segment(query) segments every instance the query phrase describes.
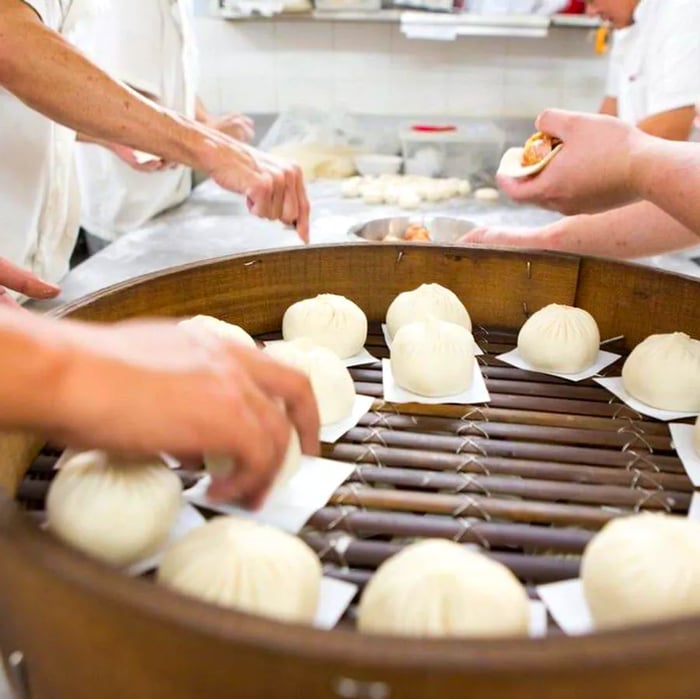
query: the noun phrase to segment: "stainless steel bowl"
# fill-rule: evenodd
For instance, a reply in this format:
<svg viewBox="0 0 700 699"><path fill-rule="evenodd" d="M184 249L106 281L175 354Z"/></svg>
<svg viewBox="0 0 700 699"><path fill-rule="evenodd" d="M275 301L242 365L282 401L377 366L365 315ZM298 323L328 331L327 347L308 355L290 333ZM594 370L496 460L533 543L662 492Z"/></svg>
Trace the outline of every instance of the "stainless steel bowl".
<svg viewBox="0 0 700 699"><path fill-rule="evenodd" d="M348 234L351 239L375 243L382 242L387 235L401 238L409 225L418 224L427 228L436 244L454 244L465 234L478 226L472 221L444 216L414 215L376 219L354 225L349 229Z"/></svg>

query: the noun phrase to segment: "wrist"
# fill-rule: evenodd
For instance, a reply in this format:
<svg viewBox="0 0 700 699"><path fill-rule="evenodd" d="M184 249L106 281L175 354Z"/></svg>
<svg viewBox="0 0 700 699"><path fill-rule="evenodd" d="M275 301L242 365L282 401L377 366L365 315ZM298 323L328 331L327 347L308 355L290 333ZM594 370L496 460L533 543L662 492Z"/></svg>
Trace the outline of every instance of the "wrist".
<svg viewBox="0 0 700 699"><path fill-rule="evenodd" d="M657 139L640 132L635 132L630 139L629 172L628 180L635 199L647 199L654 173L657 147Z"/></svg>

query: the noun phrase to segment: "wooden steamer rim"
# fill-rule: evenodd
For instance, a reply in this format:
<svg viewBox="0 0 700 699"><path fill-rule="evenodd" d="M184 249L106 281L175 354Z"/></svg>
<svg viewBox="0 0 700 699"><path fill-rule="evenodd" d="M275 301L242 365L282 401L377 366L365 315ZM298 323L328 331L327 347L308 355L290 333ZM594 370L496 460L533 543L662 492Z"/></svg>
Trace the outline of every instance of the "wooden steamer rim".
<svg viewBox="0 0 700 699"><path fill-rule="evenodd" d="M19 649L27 656L32 697L94 697L93 679L100 677L100 699L121 696L178 699L188 697L457 697L597 697L668 698L696 696L700 675L696 660L700 653L700 620L693 619L583 637L488 641L416 640L367 636L340 629L327 633L217 609L138 580L123 577L48 538L0 491L0 560L13 563L0 566L0 647L5 655ZM186 315L202 311L244 323L253 335L278 330L285 307L299 298L330 290L354 298L373 320L380 320L394 295L425 281L438 281L453 289L466 301L475 325L488 322L518 327L525 315L552 301L584 306L598 320L603 338L625 333L630 347L652 332L684 331L700 337L700 309L697 302L700 285L695 280L630 264L533 251L421 245L375 247L360 244L296 249L234 256L185 266L126 282L59 309L58 314L94 320L113 320L147 314ZM0 484L12 494L38 449L36 439L0 435Z"/></svg>

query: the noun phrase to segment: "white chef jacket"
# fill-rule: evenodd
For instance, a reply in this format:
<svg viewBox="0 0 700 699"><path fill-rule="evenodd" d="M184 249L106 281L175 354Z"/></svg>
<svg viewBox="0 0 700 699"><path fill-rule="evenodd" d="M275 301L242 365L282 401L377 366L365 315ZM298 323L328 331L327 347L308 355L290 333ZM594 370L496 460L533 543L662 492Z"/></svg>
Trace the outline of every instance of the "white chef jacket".
<svg viewBox="0 0 700 699"><path fill-rule="evenodd" d="M0 87L0 256L51 281L58 281L67 271L79 224L79 195L73 165L74 132L53 122L27 106L9 92ZM33 8L46 26L57 31L61 30L71 8L71 0L24 0L26 4Z"/></svg>
<svg viewBox="0 0 700 699"><path fill-rule="evenodd" d="M195 116L197 62L190 18L189 0L115 0L109 9L82 25L72 39L93 60L114 77L155 98L159 104L191 118ZM141 226L157 214L187 199L191 189L191 170L183 166L154 173L144 173L134 170L108 150L96 145L79 143L76 148L79 180L82 198L81 223L88 232L105 240L113 240L120 235Z"/></svg>
<svg viewBox="0 0 700 699"><path fill-rule="evenodd" d="M610 59L606 95L617 98L619 118L628 123L637 124L652 115L695 104L700 94L700 0L641 0L635 9L633 25L615 32Z"/></svg>

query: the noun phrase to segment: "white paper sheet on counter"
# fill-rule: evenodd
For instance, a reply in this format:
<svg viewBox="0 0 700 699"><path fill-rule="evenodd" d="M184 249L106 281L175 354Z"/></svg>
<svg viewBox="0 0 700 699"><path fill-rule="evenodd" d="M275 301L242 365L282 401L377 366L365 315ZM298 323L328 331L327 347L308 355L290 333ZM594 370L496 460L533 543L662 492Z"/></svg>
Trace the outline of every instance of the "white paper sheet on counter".
<svg viewBox="0 0 700 699"><path fill-rule="evenodd" d="M347 432L356 426L361 418L370 410L374 402L374 398L370 396L360 395L356 395L351 415L345 419L328 425L322 426L320 432L320 441L326 443L334 443Z"/></svg>
<svg viewBox="0 0 700 699"><path fill-rule="evenodd" d="M496 358L512 366L524 370L552 376L575 382L594 377L603 369L612 364L613 364L621 355L601 350L599 351L595 362L588 368L580 372L570 374L566 374L535 368L524 359L516 348L506 353L497 356Z"/></svg>
<svg viewBox="0 0 700 699"><path fill-rule="evenodd" d="M388 329L388 325L384 323L381 326L382 331L385 342L388 349L391 349L392 343L392 339ZM474 356L483 356L484 354L483 350L475 342L475 349Z"/></svg>
<svg viewBox="0 0 700 699"><path fill-rule="evenodd" d="M612 393L629 407L637 412L662 421L667 421L676 420L693 417L699 415L699 412L673 411L658 409L647 405L630 396L624 387L622 377L616 377L596 378L593 380L602 386Z"/></svg>
<svg viewBox="0 0 700 699"><path fill-rule="evenodd" d="M700 487L700 456L695 451L693 434L694 426L690 424L676 423L671 423L669 427L672 439L673 445L690 479L694 486Z"/></svg>
<svg viewBox="0 0 700 699"><path fill-rule="evenodd" d="M529 604L529 624L528 631L530 638L542 638L546 636L547 632L547 609L543 602L535 600L531 600Z"/></svg>
<svg viewBox="0 0 700 699"><path fill-rule="evenodd" d="M354 471L354 464L307 456L303 456L299 470L286 482L276 488L270 493L260 509L253 511L244 509L234 504L210 500L206 494L212 477L205 475L191 488L185 491L184 496L189 503L223 514L229 514L251 519L277 527L294 534L298 533L307 521L316 511L325 506L334 492Z"/></svg>
<svg viewBox="0 0 700 699"><path fill-rule="evenodd" d="M392 373L390 360L385 358L382 363L383 397L385 401L396 403L443 404L476 404L490 401L490 396L477 362L474 363L474 371L472 383L469 389L458 394L441 397L428 397L413 393L398 386Z"/></svg>
<svg viewBox="0 0 700 699"><path fill-rule="evenodd" d="M586 601L581 580L577 578L538 586L536 589L542 601L557 624L567 635L580 635L591 633L594 627L593 622L588 605Z"/></svg>
<svg viewBox="0 0 700 699"><path fill-rule="evenodd" d="M356 584L324 576L321 581L319 602L313 624L317 628L323 630L329 630L335 627L347 609L357 592L358 588Z"/></svg>
<svg viewBox="0 0 700 699"><path fill-rule="evenodd" d="M377 358L370 354L366 348L362 348L362 350L355 355L347 358L341 358L341 360L347 368L359 366L378 362ZM285 340L270 340L263 343L266 346L272 345L283 342Z"/></svg>

